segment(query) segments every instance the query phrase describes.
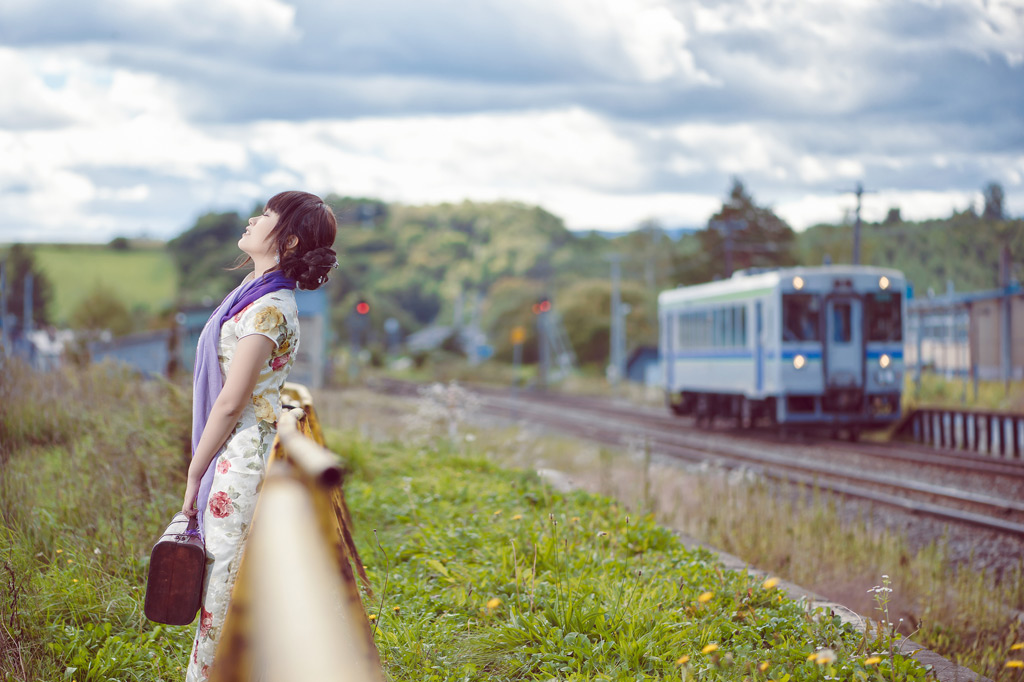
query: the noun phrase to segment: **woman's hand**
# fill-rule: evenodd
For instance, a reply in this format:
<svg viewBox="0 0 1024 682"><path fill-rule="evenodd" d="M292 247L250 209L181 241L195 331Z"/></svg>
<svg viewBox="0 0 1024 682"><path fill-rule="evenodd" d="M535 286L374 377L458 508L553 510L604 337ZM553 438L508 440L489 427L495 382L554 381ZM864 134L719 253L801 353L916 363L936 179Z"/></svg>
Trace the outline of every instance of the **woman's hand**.
<svg viewBox="0 0 1024 682"><path fill-rule="evenodd" d="M188 517L192 517L198 514L198 509L195 508L196 501L198 494L201 480L189 474L182 507L182 512Z"/></svg>

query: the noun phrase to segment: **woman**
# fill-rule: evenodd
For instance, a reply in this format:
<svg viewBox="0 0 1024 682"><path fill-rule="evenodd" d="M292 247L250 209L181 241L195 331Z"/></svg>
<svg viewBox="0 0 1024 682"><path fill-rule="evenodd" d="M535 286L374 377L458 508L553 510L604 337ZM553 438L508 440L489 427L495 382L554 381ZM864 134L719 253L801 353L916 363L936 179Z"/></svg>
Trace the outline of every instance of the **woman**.
<svg viewBox="0 0 1024 682"><path fill-rule="evenodd" d="M207 322L198 344L194 382L192 456L182 510L189 516L197 515L208 554L200 621L190 656L186 681L207 680L213 660L235 578L275 434L281 389L294 362L300 338L294 288L315 289L326 282L328 271L338 263L332 247L336 233L336 220L331 208L315 195L290 190L273 196L262 214L251 218L237 245L248 257L241 267L251 262L254 268L238 288L229 294Z"/></svg>

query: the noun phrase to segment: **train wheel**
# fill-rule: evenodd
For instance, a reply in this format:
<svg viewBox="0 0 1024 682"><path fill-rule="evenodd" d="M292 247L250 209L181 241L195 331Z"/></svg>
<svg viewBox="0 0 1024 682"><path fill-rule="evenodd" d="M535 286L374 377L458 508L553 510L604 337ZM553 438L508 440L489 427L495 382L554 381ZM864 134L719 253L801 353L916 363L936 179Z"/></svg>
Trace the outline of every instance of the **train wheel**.
<svg viewBox="0 0 1024 682"><path fill-rule="evenodd" d="M737 424L739 428L744 430L752 428L754 423L753 408L751 401L745 397L742 397L737 419Z"/></svg>

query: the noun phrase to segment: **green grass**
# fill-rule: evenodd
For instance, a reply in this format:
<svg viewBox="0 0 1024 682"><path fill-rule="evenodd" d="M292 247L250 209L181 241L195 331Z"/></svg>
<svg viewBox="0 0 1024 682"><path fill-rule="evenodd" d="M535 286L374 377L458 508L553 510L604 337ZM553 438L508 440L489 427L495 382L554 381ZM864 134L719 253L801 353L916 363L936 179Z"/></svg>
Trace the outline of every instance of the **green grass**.
<svg viewBox="0 0 1024 682"><path fill-rule="evenodd" d="M347 488L362 551L382 604L372 604L377 640L390 677L395 680L676 679L681 675L724 680L852 680L923 679L923 670L898 655L871 667L862 662L869 653L884 649L823 612L811 613L752 575L724 570L712 553L685 550L671 533L648 518L633 518L609 498L581 493L561 495L540 484L534 475L500 469L480 454L456 452L435 437L426 449L394 442L376 446L359 437L334 435L331 444L349 456L355 476ZM0 397L0 680L175 680L181 677L193 629L155 626L141 615L147 557L153 538L179 503L190 426L187 393L164 382L141 382L109 365L40 375L8 362ZM836 653L836 661L810 662L807 657L826 648Z"/></svg>
<svg viewBox="0 0 1024 682"><path fill-rule="evenodd" d="M329 435L333 447L347 454L355 474L347 489L361 552L379 601L373 604L377 642L389 677L394 680L664 680L686 678L721 680L814 680L923 679L926 671L905 656L885 654L876 668L863 662L886 645L865 637L824 611L813 612L764 583L764 577L724 569L715 555L703 550L687 551L676 536L647 516L637 518L610 498L581 492L562 495L542 485L535 475L502 469L480 454L458 452L437 439L421 450L394 442L370 446L359 438ZM835 662L808 660L824 648L835 653Z"/></svg>
<svg viewBox="0 0 1024 682"><path fill-rule="evenodd" d="M928 406L963 407L1024 412L1024 381L1011 381L1009 387L1002 381L979 381L976 395L972 381L961 379L948 379L940 374L929 372L922 373L919 389L915 383L912 371L907 371L904 388L904 402L906 407Z"/></svg>
<svg viewBox="0 0 1024 682"><path fill-rule="evenodd" d="M108 365L37 375L15 362L6 362L0 384L0 681L69 680L181 680L192 633L191 627L173 628L149 623L142 614L149 550L180 501L190 425L188 396L180 388L161 382L141 382L132 374Z"/></svg>
<svg viewBox="0 0 1024 682"><path fill-rule="evenodd" d="M33 250L37 263L53 284L54 296L49 312L54 323L62 325L67 323L75 306L99 284L105 285L116 293L130 311L144 311L150 314L158 314L174 304L178 289L178 273L172 258L160 248L150 248L119 251L100 245L34 245Z"/></svg>

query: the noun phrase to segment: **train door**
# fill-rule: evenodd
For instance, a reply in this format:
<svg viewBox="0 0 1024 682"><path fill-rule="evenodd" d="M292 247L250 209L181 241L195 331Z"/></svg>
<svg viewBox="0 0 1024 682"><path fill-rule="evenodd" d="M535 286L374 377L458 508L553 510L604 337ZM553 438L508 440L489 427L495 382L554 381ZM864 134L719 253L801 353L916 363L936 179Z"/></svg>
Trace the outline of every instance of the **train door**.
<svg viewBox="0 0 1024 682"><path fill-rule="evenodd" d="M764 344L763 321L763 310L761 301L756 301L754 307L754 336L755 386L755 392L758 398L761 398L764 388Z"/></svg>
<svg viewBox="0 0 1024 682"><path fill-rule="evenodd" d="M861 301L854 297L841 296L828 298L826 303L825 370L826 387L831 388L861 388L863 383L863 326L861 322L863 318Z"/></svg>

